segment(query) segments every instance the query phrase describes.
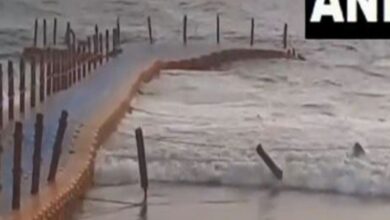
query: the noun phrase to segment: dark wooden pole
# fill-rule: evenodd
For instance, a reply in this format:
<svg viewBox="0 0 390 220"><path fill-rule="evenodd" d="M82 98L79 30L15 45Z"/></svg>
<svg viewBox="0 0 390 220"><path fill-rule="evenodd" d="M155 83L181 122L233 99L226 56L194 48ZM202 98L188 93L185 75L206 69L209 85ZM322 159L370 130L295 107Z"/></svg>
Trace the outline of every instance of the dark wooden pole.
<svg viewBox="0 0 390 220"><path fill-rule="evenodd" d="M93 49L94 47L93 56L93 69L95 70L97 67L97 63L98 47L98 36L96 33L93 37L93 47L94 45Z"/></svg>
<svg viewBox="0 0 390 220"><path fill-rule="evenodd" d="M8 61L8 93L9 107L8 105L9 120L13 120L14 118L14 76L13 63L12 61Z"/></svg>
<svg viewBox="0 0 390 220"><path fill-rule="evenodd" d="M87 56L88 66L87 70L88 68L88 75L91 71L91 66L92 62L91 58L92 54L91 47L91 38L89 35L87 38L87 52L88 50L87 54L88 54Z"/></svg>
<svg viewBox="0 0 390 220"><path fill-rule="evenodd" d="M274 175L278 180L282 180L283 176L283 172L274 162L264 150L261 144L260 143L257 147L257 152Z"/></svg>
<svg viewBox="0 0 390 220"><path fill-rule="evenodd" d="M3 70L1 62L0 65L0 94L1 92L0 97L0 129L3 128L3 99L4 101L3 96Z"/></svg>
<svg viewBox="0 0 390 220"><path fill-rule="evenodd" d="M32 108L35 107L36 99L36 62L34 57L33 57L30 62L31 74L31 83L30 88L31 92L30 97L30 105Z"/></svg>
<svg viewBox="0 0 390 220"><path fill-rule="evenodd" d="M48 178L48 182L52 182L55 181L58 165L62 150L62 145L63 139L67 125L67 119L68 115L67 111L62 111L58 126L57 132L54 145L53 148L52 157L50 166Z"/></svg>
<svg viewBox="0 0 390 220"><path fill-rule="evenodd" d="M254 42L254 33L255 25L254 18L252 18L251 21L251 32L250 45L253 46Z"/></svg>
<svg viewBox="0 0 390 220"><path fill-rule="evenodd" d="M84 43L82 46L82 77L85 78L86 76L87 61L86 56L86 46ZM79 82L81 80L81 76L79 76L78 79Z"/></svg>
<svg viewBox="0 0 390 220"><path fill-rule="evenodd" d="M149 15L147 19L148 24L148 28L149 36L150 44L153 44L153 38L152 31L151 18Z"/></svg>
<svg viewBox="0 0 390 220"><path fill-rule="evenodd" d="M40 70L39 87L39 99L41 103L43 102L45 97L44 96L45 92L44 88L45 84L45 65L44 58L43 54L40 58Z"/></svg>
<svg viewBox="0 0 390 220"><path fill-rule="evenodd" d="M105 34L105 49L106 63L109 59L110 52L109 49L109 42L110 44L109 35L109 31L110 30L106 29Z"/></svg>
<svg viewBox="0 0 390 220"><path fill-rule="evenodd" d="M34 47L38 46L37 45L37 41L38 27L38 19L35 19L34 28L34 39L33 44L34 42Z"/></svg>
<svg viewBox="0 0 390 220"><path fill-rule="evenodd" d="M13 158L14 156L13 165L13 186L12 205L12 209L15 210L19 210L20 208L21 186L21 174L22 170L21 165L22 147L23 133L23 126L21 122L16 122L15 124L14 139L14 153Z"/></svg>
<svg viewBox="0 0 390 220"><path fill-rule="evenodd" d="M217 32L216 30L217 33L217 44L220 44L220 16L218 13L217 16L216 20L217 26L216 24Z"/></svg>
<svg viewBox="0 0 390 220"><path fill-rule="evenodd" d="M43 114L39 113L36 116L35 129L34 142L33 163L32 179L31 190L31 194L36 195L39 191L40 174L41 164L41 153L43 134Z"/></svg>
<svg viewBox="0 0 390 220"><path fill-rule="evenodd" d="M100 66L103 62L103 35L101 32L99 35L99 58Z"/></svg>
<svg viewBox="0 0 390 220"><path fill-rule="evenodd" d="M45 18L43 21L43 47L46 47L47 43L47 23Z"/></svg>
<svg viewBox="0 0 390 220"><path fill-rule="evenodd" d="M288 29L288 25L286 22L284 25L283 40L283 48L286 49L287 47L287 43Z"/></svg>
<svg viewBox="0 0 390 220"><path fill-rule="evenodd" d="M47 64L46 81L46 95L49 96L51 95L52 89L52 84L53 66L53 60L52 53L53 52L49 51L49 56L47 58Z"/></svg>
<svg viewBox="0 0 390 220"><path fill-rule="evenodd" d="M139 169L141 180L141 186L144 191L144 200L146 200L147 196L148 186L148 182L147 167L145 154L144 143L143 133L141 128L137 128L135 131L137 148L138 155Z"/></svg>
<svg viewBox="0 0 390 220"><path fill-rule="evenodd" d="M117 17L117 27L116 25L117 33L117 46L120 47L121 35L120 37L121 33L120 23L120 19L121 18Z"/></svg>
<svg viewBox="0 0 390 220"><path fill-rule="evenodd" d="M70 22L67 22L67 24L65 36L65 43L69 49L70 47L71 41L70 36L71 38L70 30L71 32L71 27Z"/></svg>
<svg viewBox="0 0 390 220"><path fill-rule="evenodd" d="M184 15L183 22L183 42L185 46L187 43L187 15Z"/></svg>
<svg viewBox="0 0 390 220"><path fill-rule="evenodd" d="M56 45L57 41L57 18L54 18L53 27L53 45Z"/></svg>
<svg viewBox="0 0 390 220"><path fill-rule="evenodd" d="M25 81L25 62L23 58L21 58L20 61L20 78L19 85L20 97L19 95L20 101L20 112L23 114L25 111L25 88L26 90Z"/></svg>

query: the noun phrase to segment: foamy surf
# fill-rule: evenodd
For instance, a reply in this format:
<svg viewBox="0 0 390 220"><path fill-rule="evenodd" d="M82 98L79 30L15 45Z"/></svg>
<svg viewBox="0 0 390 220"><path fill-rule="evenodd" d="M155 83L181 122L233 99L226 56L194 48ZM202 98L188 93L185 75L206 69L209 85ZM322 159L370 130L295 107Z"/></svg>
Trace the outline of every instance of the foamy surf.
<svg viewBox="0 0 390 220"><path fill-rule="evenodd" d="M125 117L117 131L99 154L96 167L96 184L101 185L114 185L133 184L139 181L134 129L140 126L144 129L149 179L156 182L183 183L257 188L268 187L278 184L281 189L297 189L305 191L320 191L361 196L390 196L389 150L387 134L390 130L382 116L386 111L379 104L367 106L362 100L369 100L365 93L373 93L371 87L357 88L355 84L365 83L366 78L340 66L337 75L308 72L309 66L294 62L265 61L257 62L238 63L223 71L202 72L192 71L167 71L158 79L142 88L140 97L131 105L133 112ZM255 147L260 141L269 154L284 171L283 181L279 183L256 153ZM366 155L357 158L352 155L352 149L355 142L360 142L367 151ZM388 98L385 94L374 98L379 102ZM348 98L352 100L347 105L343 101ZM350 75L354 76L355 82L349 81ZM318 90L318 82L325 82L320 85L321 94ZM332 79L335 83L324 83Z"/></svg>

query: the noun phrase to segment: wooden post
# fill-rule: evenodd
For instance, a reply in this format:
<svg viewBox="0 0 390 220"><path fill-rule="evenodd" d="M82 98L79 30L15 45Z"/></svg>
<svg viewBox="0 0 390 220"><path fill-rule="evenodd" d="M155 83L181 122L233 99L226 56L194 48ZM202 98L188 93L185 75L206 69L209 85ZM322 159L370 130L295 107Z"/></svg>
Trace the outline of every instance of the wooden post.
<svg viewBox="0 0 390 220"><path fill-rule="evenodd" d="M257 152L274 175L278 180L282 180L283 176L283 172L274 162L264 150L261 144L260 143L257 147Z"/></svg>
<svg viewBox="0 0 390 220"><path fill-rule="evenodd" d="M287 47L287 43L288 29L288 25L286 22L284 25L283 40L283 48L286 49Z"/></svg>
<svg viewBox="0 0 390 220"><path fill-rule="evenodd" d="M144 191L144 200L146 200L147 196L148 186L148 182L147 167L145 154L144 143L143 133L141 128L137 128L135 131L137 148L138 155L139 169L141 182L141 186Z"/></svg>
<svg viewBox="0 0 390 220"><path fill-rule="evenodd" d="M112 55L115 56L116 54L117 45L115 44L117 44L116 41L116 36L117 36L116 32L116 28L115 27L112 31L112 47L113 47L112 51Z"/></svg>
<svg viewBox="0 0 390 220"><path fill-rule="evenodd" d="M96 60L98 53L98 36L96 33L93 37L93 47L94 45L93 49L94 47L93 56L93 69L95 70L97 67L97 58Z"/></svg>
<svg viewBox="0 0 390 220"><path fill-rule="evenodd" d="M33 44L34 42L34 47L38 46L37 45L37 41L38 27L38 19L35 19L34 28L34 39Z"/></svg>
<svg viewBox="0 0 390 220"><path fill-rule="evenodd" d="M91 63L92 65L91 61L92 62L91 58L92 54L91 47L91 38L89 35L87 38L87 48L88 52L86 53L88 53L87 57L88 65L88 75L91 71Z"/></svg>
<svg viewBox="0 0 390 220"><path fill-rule="evenodd" d="M33 56L30 63L31 73L31 81L30 90L31 88L30 97L30 105L32 108L35 107L36 95L36 62L34 57Z"/></svg>
<svg viewBox="0 0 390 220"><path fill-rule="evenodd" d="M82 51L82 44L79 44L77 48L76 56L74 56L74 64L77 65L77 75L76 73L73 77L73 82L74 84L81 79L82 70L83 66L82 61L82 55L81 57Z"/></svg>
<svg viewBox="0 0 390 220"><path fill-rule="evenodd" d="M70 33L71 29L70 22L67 22L67 24L65 36L65 44L66 44L69 49L70 47L71 41L70 37L71 35Z"/></svg>
<svg viewBox="0 0 390 220"><path fill-rule="evenodd" d="M8 105L9 120L13 120L14 118L14 77L13 63L12 61L8 61L8 93L9 107Z"/></svg>
<svg viewBox="0 0 390 220"><path fill-rule="evenodd" d="M54 145L53 148L52 157L50 166L48 178L48 182L52 182L55 181L58 165L62 150L62 145L63 139L67 125L67 119L68 115L67 111L63 110L61 114L59 121L57 132Z"/></svg>
<svg viewBox="0 0 390 220"><path fill-rule="evenodd" d="M148 28L149 36L150 44L153 44L152 28L151 22L151 18L149 15L147 19L148 24Z"/></svg>
<svg viewBox="0 0 390 220"><path fill-rule="evenodd" d="M117 17L117 23L116 27L117 31L117 37L116 35L117 39L117 45L119 49L120 47L120 42L121 38L120 36L121 32L120 25L120 19L121 18Z"/></svg>
<svg viewBox="0 0 390 220"><path fill-rule="evenodd" d="M85 63L89 60L86 59L86 46L84 43L82 46L82 67L83 65L82 70L82 77L84 78L86 77L86 73L87 63ZM81 74L78 78L78 81L82 80L81 79Z"/></svg>
<svg viewBox="0 0 390 220"><path fill-rule="evenodd" d="M0 65L0 129L4 128L3 127L3 99L4 101L3 96L3 70L1 62Z"/></svg>
<svg viewBox="0 0 390 220"><path fill-rule="evenodd" d="M217 32L216 30L217 34L217 44L220 44L220 16L221 15L217 14L217 19L216 17L217 21L216 20L217 24L216 27L217 25Z"/></svg>
<svg viewBox="0 0 390 220"><path fill-rule="evenodd" d="M183 42L185 46L187 43L187 15L184 15L183 22Z"/></svg>
<svg viewBox="0 0 390 220"><path fill-rule="evenodd" d="M54 18L53 27L53 44L56 45L57 39L56 40L57 34L57 18Z"/></svg>
<svg viewBox="0 0 390 220"><path fill-rule="evenodd" d="M43 21L43 47L46 47L47 43L47 23L45 18Z"/></svg>
<svg viewBox="0 0 390 220"><path fill-rule="evenodd" d="M105 52L106 58L106 63L109 59L109 53L110 55L109 46L109 31L110 30L106 29L105 34L105 50L106 54Z"/></svg>
<svg viewBox="0 0 390 220"><path fill-rule="evenodd" d="M101 32L99 35L99 58L100 66L103 62L103 35Z"/></svg>
<svg viewBox="0 0 390 220"><path fill-rule="evenodd" d="M35 128L34 143L33 164L32 179L31 190L31 194L34 195L38 193L39 191L40 174L41 162L41 153L43 134L43 114L39 113L36 116Z"/></svg>
<svg viewBox="0 0 390 220"><path fill-rule="evenodd" d="M52 53L49 49L48 57L46 63L47 61L47 65L46 82L46 95L49 96L51 95L52 88L52 84L53 66L53 62Z"/></svg>
<svg viewBox="0 0 390 220"><path fill-rule="evenodd" d="M21 58L20 61L20 80L19 88L20 94L19 99L20 97L20 113L22 113L22 115L25 111L25 88L26 90L25 81L25 62L23 58Z"/></svg>
<svg viewBox="0 0 390 220"><path fill-rule="evenodd" d="M43 102L45 97L44 96L45 92L44 88L45 84L45 70L44 55L41 55L40 60L40 71L39 88L39 98L41 103Z"/></svg>
<svg viewBox="0 0 390 220"><path fill-rule="evenodd" d="M251 32L250 45L253 46L254 42L254 30L255 26L254 19L253 17L251 20Z"/></svg>
<svg viewBox="0 0 390 220"><path fill-rule="evenodd" d="M15 122L14 140L13 171L13 184L12 205L12 209L15 210L19 210L20 208L21 186L21 174L22 170L21 165L22 147L23 135L23 126L21 122Z"/></svg>

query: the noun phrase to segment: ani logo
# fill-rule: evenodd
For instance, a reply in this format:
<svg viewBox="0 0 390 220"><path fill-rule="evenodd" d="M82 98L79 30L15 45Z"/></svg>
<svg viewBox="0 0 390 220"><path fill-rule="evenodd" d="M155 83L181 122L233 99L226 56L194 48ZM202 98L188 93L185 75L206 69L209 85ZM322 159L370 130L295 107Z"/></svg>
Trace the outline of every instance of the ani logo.
<svg viewBox="0 0 390 220"><path fill-rule="evenodd" d="M390 0L306 0L306 38L311 39L385 39L390 38Z"/></svg>

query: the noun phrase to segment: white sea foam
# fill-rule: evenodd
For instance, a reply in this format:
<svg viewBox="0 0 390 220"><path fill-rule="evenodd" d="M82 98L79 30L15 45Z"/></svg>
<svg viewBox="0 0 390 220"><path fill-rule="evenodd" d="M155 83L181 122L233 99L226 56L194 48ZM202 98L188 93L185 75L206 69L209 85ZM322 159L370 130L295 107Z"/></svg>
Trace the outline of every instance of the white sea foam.
<svg viewBox="0 0 390 220"><path fill-rule="evenodd" d="M144 131L150 181L184 182L200 184L218 184L245 187L261 187L273 185L277 182L263 162L256 154L255 148L259 141L284 171L281 187L305 190L315 190L358 195L390 196L389 149L389 138L390 126L386 123L388 111L383 107L389 98L388 94L374 95L379 91L367 86L355 86L376 82L375 88L383 87L385 83L373 77L368 83L366 76L344 68L338 69L337 73L322 74L320 69L315 73L307 71L310 67L294 62L273 61L240 63L228 70L211 72L169 71L159 79L147 85L142 89L143 93L133 104L134 112L126 116L98 159L96 184L126 184L138 182L137 152L133 132L136 127L141 126ZM359 141L368 153L362 157L356 158L351 155L352 145Z"/></svg>

